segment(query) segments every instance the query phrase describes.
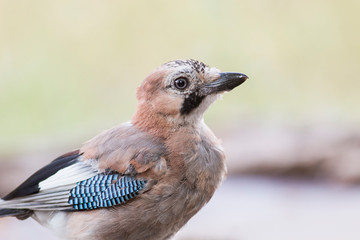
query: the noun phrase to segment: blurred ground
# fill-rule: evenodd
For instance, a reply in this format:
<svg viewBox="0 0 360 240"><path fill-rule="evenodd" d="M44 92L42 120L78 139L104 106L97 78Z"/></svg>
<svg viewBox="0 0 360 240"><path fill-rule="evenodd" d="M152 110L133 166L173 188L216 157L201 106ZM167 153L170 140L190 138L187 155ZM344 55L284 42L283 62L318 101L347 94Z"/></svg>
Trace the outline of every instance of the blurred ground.
<svg viewBox="0 0 360 240"><path fill-rule="evenodd" d="M230 174L249 174L294 177L300 177L315 180L325 180L350 184L356 184L360 182L360 128L354 124L343 125L326 122L319 123L309 123L300 125L292 124L276 124L262 121L244 122L239 121L239 124L233 125L217 135L223 136L225 140L223 144L228 156L228 164Z"/></svg>

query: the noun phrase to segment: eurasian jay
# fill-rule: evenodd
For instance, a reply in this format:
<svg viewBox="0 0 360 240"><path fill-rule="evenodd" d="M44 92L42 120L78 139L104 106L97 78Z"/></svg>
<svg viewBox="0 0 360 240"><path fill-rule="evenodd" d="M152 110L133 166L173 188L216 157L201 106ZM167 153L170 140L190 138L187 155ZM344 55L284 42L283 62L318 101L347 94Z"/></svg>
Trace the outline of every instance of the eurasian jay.
<svg viewBox="0 0 360 240"><path fill-rule="evenodd" d="M78 239L95 240L99 239L158 240L169 239L193 216L208 202L226 174L225 156L218 140L203 121L203 115L206 110L223 92L231 90L244 82L248 77L242 73L222 72L195 60L176 60L164 64L153 71L137 89L137 110L130 122L124 123L102 133L87 142L79 149L58 157L49 164L37 171L18 187L0 200L0 216L14 216L21 220L31 217L44 226L48 227L67 239Z"/></svg>

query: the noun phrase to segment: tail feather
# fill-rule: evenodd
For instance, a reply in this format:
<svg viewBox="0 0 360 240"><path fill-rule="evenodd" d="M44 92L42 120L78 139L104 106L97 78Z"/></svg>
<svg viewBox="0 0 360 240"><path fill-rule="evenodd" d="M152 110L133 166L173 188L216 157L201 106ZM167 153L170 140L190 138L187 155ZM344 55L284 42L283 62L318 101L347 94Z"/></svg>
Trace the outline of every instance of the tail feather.
<svg viewBox="0 0 360 240"><path fill-rule="evenodd" d="M32 215L32 211L27 209L0 209L0 217L5 217L9 216L10 217L17 217L18 219L23 220L31 216Z"/></svg>

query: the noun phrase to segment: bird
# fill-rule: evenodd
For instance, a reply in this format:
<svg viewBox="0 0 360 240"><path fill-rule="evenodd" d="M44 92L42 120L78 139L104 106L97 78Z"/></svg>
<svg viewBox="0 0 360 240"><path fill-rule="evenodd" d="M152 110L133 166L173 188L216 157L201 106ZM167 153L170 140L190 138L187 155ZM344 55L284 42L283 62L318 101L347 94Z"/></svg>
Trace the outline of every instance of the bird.
<svg viewBox="0 0 360 240"><path fill-rule="evenodd" d="M219 139L213 133L204 122L204 114L208 107L225 92L231 91L249 78L244 74L235 72L223 72L194 59L170 61L158 67L144 79L136 91L137 103L135 113L129 122L123 123L101 133L83 144L77 149L58 157L32 175L14 190L0 200L0 217L12 216L21 220L31 217L63 238L77 240L119 239L134 240L144 239L151 240L162 240L171 239L210 199L226 175L225 155Z"/></svg>

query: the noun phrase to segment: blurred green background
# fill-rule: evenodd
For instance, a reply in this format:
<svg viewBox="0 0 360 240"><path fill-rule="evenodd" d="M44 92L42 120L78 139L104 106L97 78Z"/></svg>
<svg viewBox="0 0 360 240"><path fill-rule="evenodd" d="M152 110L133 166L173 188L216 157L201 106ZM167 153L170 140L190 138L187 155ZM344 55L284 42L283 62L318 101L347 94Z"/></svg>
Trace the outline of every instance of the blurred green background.
<svg viewBox="0 0 360 240"><path fill-rule="evenodd" d="M325 119L344 122L359 122L360 116L359 100L360 34L359 1L318 0L292 1L268 1L264 0L246 1L77 1L4 1L0 3L0 154L54 144L78 147L78 143L86 140L102 130L129 119L134 112L135 104L135 89L152 69L169 60L194 58L225 71L240 71L250 76L250 80L234 92L225 96L225 101L214 105L207 113L206 120L213 127L243 118L253 118L292 122Z"/></svg>
<svg viewBox="0 0 360 240"><path fill-rule="evenodd" d="M216 103L206 112L205 121L224 142L230 173L237 173L235 167L252 172L266 172L272 166L277 166L272 171L285 171L285 175L312 170L317 174L319 165L330 178L360 183L360 152L349 154L348 148L360 149L360 107L360 1L320 0L267 0L150 1L68 1L20 1L0 0L0 193L5 194L39 168L62 153L79 147L82 143L103 130L130 119L136 109L135 89L154 68L169 60L194 58L223 71L235 71L247 74L251 79ZM264 180L258 175L250 179L231 175L207 206L189 222L179 239L256 239L359 239L360 193L358 187L346 188L310 181L289 183L289 179ZM0 239L24 239L31 235L40 235L45 239L55 239L32 220L21 222L9 218L0 220ZM289 132L307 138L287 137L288 129L282 130L282 126L314 126L312 130L299 128ZM257 167L265 166L265 170L252 170L251 161L260 159ZM331 127L315 131L329 122ZM305 165L298 153L305 153ZM330 156L329 161L323 165L323 159ZM227 224L218 225L218 218ZM358 135L353 135L353 127L357 129ZM342 132L347 137L338 139ZM264 124L279 126L267 128ZM308 154L310 146L314 154ZM317 152L326 152L325 157ZM339 144L342 152L338 154Z"/></svg>

